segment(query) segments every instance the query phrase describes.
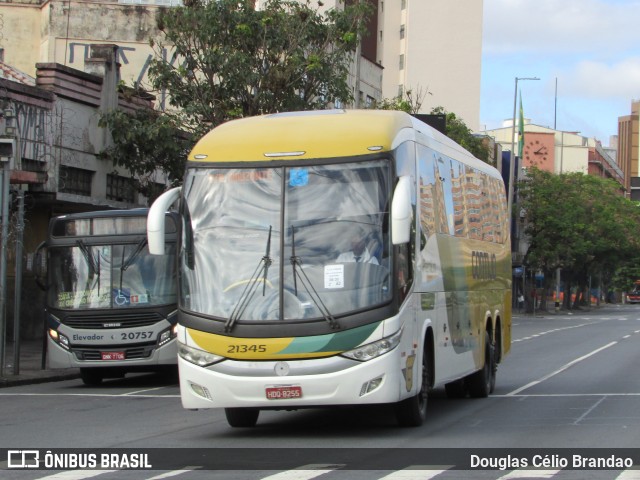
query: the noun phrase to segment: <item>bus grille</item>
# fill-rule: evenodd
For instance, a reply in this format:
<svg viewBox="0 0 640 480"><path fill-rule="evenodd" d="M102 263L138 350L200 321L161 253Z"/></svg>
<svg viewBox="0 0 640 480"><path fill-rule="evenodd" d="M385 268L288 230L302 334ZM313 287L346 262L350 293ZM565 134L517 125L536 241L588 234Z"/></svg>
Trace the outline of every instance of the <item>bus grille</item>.
<svg viewBox="0 0 640 480"><path fill-rule="evenodd" d="M106 351L114 350L114 348L103 347L89 348L84 347L79 349L72 349L78 360L90 361L93 360L101 360L101 352ZM121 349L117 348L118 351L124 351L125 355L125 359L141 359L148 358L152 353L155 348L155 343L154 345L142 346L138 346Z"/></svg>
<svg viewBox="0 0 640 480"><path fill-rule="evenodd" d="M160 314L152 312L140 312L138 313L129 313L125 314L117 313L98 314L94 313L71 314L64 319L62 323L68 326L79 329L97 329L126 328L150 326L164 319Z"/></svg>

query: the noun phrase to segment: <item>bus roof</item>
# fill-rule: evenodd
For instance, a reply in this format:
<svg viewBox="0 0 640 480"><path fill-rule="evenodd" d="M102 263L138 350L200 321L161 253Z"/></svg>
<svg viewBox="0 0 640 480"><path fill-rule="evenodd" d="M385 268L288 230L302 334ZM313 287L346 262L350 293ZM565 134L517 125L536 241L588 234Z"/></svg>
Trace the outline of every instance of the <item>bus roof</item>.
<svg viewBox="0 0 640 480"><path fill-rule="evenodd" d="M244 118L228 122L215 128L203 137L195 146L189 156L189 161L214 162L268 161L279 159L318 159L339 156L356 156L391 150L394 140L401 129L412 129L412 119L408 114L397 111L351 110L318 110L312 111L283 113Z"/></svg>

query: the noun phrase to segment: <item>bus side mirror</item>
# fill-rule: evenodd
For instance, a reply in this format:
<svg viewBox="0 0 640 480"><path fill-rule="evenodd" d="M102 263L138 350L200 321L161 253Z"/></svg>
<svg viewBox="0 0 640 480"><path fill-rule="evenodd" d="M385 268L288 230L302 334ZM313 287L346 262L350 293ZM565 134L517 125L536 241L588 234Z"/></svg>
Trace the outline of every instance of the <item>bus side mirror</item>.
<svg viewBox="0 0 640 480"><path fill-rule="evenodd" d="M169 208L178 198L181 191L181 187L175 187L160 195L154 202L150 208L147 219L147 236L149 252L154 255L163 255L165 252L165 218L166 212Z"/></svg>
<svg viewBox="0 0 640 480"><path fill-rule="evenodd" d="M45 246L45 242L42 242L37 248L35 253L34 258L33 270L36 284L43 290L48 290L48 285L46 281L47 277L47 250Z"/></svg>
<svg viewBox="0 0 640 480"><path fill-rule="evenodd" d="M391 228L392 244L397 245L404 244L410 242L411 225L412 221L411 184L411 178L408 176L401 176L395 188L391 208Z"/></svg>

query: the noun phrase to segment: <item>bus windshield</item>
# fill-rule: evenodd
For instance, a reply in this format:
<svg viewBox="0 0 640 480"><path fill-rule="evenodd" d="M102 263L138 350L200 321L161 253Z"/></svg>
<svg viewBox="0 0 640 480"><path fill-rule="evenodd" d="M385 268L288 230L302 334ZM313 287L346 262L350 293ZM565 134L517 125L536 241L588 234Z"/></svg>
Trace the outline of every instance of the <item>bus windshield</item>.
<svg viewBox="0 0 640 480"><path fill-rule="evenodd" d="M304 321L324 318L332 322L336 316L381 305L391 300L389 268L390 243L387 226L388 207L391 188L391 165L389 160L378 159L361 162L289 167L228 169L216 168L193 168L188 171L183 190L186 221L181 264L181 306L190 311L235 322Z"/></svg>
<svg viewBox="0 0 640 480"><path fill-rule="evenodd" d="M167 256L150 255L145 239L138 243L115 245L87 245L83 240L78 239L75 246L50 248L50 265L49 269L50 287L48 291L48 304L54 308L71 309L98 309L142 307L165 305L176 303L177 291L175 269L175 244L167 244Z"/></svg>

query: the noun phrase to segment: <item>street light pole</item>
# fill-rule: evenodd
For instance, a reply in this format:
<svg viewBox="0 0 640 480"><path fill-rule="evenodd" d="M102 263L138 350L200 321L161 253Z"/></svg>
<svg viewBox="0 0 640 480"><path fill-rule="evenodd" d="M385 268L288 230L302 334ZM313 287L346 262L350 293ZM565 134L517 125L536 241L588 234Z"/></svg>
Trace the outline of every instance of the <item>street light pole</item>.
<svg viewBox="0 0 640 480"><path fill-rule="evenodd" d="M518 88L518 80L541 80L536 77L515 77L515 86L513 110L512 135L512 141L509 166L509 179L508 202L508 213L510 220L512 217L512 208L513 202L514 182L515 156L515 136L516 114L516 107Z"/></svg>

